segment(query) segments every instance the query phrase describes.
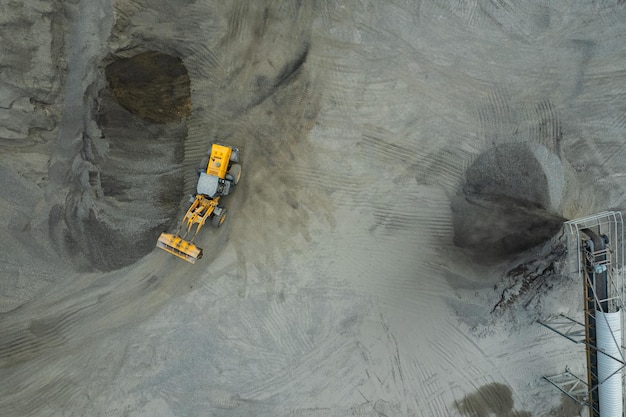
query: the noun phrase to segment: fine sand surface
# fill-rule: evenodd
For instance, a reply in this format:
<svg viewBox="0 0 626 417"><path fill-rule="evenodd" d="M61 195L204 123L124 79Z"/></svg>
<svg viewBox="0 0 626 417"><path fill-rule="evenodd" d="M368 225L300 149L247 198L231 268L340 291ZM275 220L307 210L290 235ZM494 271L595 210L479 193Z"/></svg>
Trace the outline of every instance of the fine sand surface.
<svg viewBox="0 0 626 417"><path fill-rule="evenodd" d="M572 416L586 413L540 378L566 369L584 374L584 351L534 322L557 313L581 317L582 287L565 272L563 221L609 209L626 208L626 5L616 2L524 1L441 1L149 0L77 1L14 0L0 3L0 416L338 416ZM234 193L224 199L230 217L220 230L206 226L196 240L205 257L193 266L153 247L160 231L176 229L195 186L197 166L215 141L241 149L242 178Z"/></svg>

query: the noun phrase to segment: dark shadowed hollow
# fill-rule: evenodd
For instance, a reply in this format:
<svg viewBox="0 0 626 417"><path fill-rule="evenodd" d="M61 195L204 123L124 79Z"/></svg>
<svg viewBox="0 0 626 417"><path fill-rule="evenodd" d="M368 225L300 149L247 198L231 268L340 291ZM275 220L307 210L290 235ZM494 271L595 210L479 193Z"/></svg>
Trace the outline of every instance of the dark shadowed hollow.
<svg viewBox="0 0 626 417"><path fill-rule="evenodd" d="M65 221L68 231L62 243L66 253L85 269L114 270L131 264L153 250L155 240L159 233L171 226L178 213L183 184L181 166L184 156L184 142L187 135L186 119L191 110L190 82L187 70L181 59L160 52L150 51L125 59L120 59L106 66L105 72L109 87L99 92L96 120L101 135L84 138L84 166L89 176L77 172L84 180L76 181L72 191L65 202Z"/></svg>
<svg viewBox="0 0 626 417"><path fill-rule="evenodd" d="M188 72L181 59L170 55L155 51L149 51L129 58L117 60L108 65L105 71L110 90L121 106L137 116L155 123L166 123L176 121L189 116L191 112L190 83Z"/></svg>

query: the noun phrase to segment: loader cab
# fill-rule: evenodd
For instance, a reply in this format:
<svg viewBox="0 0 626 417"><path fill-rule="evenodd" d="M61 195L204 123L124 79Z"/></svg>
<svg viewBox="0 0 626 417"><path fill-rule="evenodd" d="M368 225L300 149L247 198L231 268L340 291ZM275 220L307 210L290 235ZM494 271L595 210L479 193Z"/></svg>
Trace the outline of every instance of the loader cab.
<svg viewBox="0 0 626 417"><path fill-rule="evenodd" d="M202 172L199 177L197 186L196 190L197 194L205 195L210 198L214 198L220 196L225 196L229 194L231 190L232 186L232 182L225 179L221 179L216 176L212 175Z"/></svg>

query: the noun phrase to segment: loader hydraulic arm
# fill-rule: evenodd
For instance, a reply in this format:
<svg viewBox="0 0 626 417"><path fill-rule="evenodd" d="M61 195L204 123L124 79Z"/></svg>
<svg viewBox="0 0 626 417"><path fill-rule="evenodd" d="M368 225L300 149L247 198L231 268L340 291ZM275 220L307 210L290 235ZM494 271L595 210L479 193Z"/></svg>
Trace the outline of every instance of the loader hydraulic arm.
<svg viewBox="0 0 626 417"><path fill-rule="evenodd" d="M199 231L218 205L219 197L213 199L209 199L202 195L198 194L190 207L187 211L176 233L172 234L163 232L159 237L157 244L158 247L174 255L191 263L194 263L202 257L202 249L198 247L194 244L194 240ZM190 239L188 237L195 223L196 229ZM187 231L182 235L180 233L184 224Z"/></svg>
<svg viewBox="0 0 626 417"><path fill-rule="evenodd" d="M184 224L186 223L187 232L188 234L195 223L197 226L196 230L193 236L192 241L205 223L219 202L219 197L214 199L210 199L198 194L190 207L187 211L182 222Z"/></svg>

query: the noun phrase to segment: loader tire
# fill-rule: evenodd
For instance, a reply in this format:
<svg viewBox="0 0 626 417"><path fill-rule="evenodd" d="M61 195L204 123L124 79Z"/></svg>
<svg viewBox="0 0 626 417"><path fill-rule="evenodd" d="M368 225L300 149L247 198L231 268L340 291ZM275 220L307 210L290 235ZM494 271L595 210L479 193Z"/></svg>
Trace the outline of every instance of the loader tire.
<svg viewBox="0 0 626 417"><path fill-rule="evenodd" d="M233 164L230 168L228 172L228 174L232 177L232 181L235 185L239 182L241 175L241 166L238 164Z"/></svg>
<svg viewBox="0 0 626 417"><path fill-rule="evenodd" d="M203 170L205 173L207 170L207 169L209 161L209 157L207 156L205 156L201 161L199 168Z"/></svg>
<svg viewBox="0 0 626 417"><path fill-rule="evenodd" d="M207 171L209 158L208 157L204 157L199 165L197 170L199 178L202 173L206 173Z"/></svg>
<svg viewBox="0 0 626 417"><path fill-rule="evenodd" d="M212 216L212 225L216 227L220 227L224 222L226 218L226 215L227 211L224 207L219 215L216 214Z"/></svg>
<svg viewBox="0 0 626 417"><path fill-rule="evenodd" d="M230 157L230 162L235 163L233 164L239 163L239 151L237 148L233 148Z"/></svg>

